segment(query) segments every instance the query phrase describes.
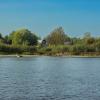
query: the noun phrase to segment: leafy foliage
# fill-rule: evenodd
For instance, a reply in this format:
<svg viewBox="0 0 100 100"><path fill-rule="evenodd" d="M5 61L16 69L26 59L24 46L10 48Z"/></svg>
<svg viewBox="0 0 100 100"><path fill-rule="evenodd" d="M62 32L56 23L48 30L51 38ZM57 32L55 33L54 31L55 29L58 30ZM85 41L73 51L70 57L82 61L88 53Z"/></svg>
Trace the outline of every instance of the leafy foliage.
<svg viewBox="0 0 100 100"><path fill-rule="evenodd" d="M83 38L79 38L75 37L73 38L66 35L62 27L58 27L60 28L57 28L48 35L44 40L47 42L45 46L41 45L38 42L38 36L37 36L31 32L27 29L23 29L11 32L10 34L3 37L1 33L0 36L0 53L9 54L14 54L18 53L23 54L32 54L55 55L89 55L95 54L93 55L100 55L100 37L96 38L97 37L92 37L90 32L85 33ZM66 44L64 43L67 42Z"/></svg>
<svg viewBox="0 0 100 100"><path fill-rule="evenodd" d="M51 35L48 35L46 39L49 45L63 45L66 40L70 38L66 36L68 35L65 35L65 33L62 27L58 27L60 28L57 28L53 31L49 34Z"/></svg>
<svg viewBox="0 0 100 100"><path fill-rule="evenodd" d="M30 31L26 29L21 29L23 30L19 30L13 33L12 36L12 44L15 45L36 45L37 43L38 37L34 34L30 32Z"/></svg>

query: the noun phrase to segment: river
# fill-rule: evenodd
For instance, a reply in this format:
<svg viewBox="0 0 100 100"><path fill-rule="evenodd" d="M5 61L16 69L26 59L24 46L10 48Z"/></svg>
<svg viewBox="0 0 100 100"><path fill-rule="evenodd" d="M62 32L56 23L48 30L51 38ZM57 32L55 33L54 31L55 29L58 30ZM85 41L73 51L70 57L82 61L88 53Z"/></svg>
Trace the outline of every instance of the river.
<svg viewBox="0 0 100 100"><path fill-rule="evenodd" d="M100 58L82 58L54 57L38 56L36 57L25 57L21 58L11 57L1 57L0 60L0 100L100 100Z"/></svg>

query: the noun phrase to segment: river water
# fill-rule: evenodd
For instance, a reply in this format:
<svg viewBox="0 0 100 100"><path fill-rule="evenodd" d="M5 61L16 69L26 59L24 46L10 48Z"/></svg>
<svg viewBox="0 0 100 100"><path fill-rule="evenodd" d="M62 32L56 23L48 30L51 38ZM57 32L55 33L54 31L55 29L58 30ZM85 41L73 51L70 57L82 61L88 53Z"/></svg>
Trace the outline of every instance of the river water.
<svg viewBox="0 0 100 100"><path fill-rule="evenodd" d="M100 58L77 58L57 57L50 57L42 56L38 56L36 57L27 57L19 58L13 57L7 58L9 57L4 57L0 58L0 100L100 100Z"/></svg>

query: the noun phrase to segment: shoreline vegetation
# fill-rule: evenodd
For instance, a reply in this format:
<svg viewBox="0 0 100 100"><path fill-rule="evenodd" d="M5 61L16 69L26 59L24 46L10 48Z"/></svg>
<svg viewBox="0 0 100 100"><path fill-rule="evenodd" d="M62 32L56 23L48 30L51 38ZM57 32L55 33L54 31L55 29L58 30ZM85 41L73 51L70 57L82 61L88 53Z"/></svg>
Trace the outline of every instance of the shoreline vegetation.
<svg viewBox="0 0 100 100"><path fill-rule="evenodd" d="M100 57L100 37L93 37L90 32L86 32L83 37L77 38L79 37L69 37L64 31L62 27L57 27L59 28L54 29L51 33L42 39L39 37L34 33L33 33L27 29L23 29L11 32L9 35L3 36L4 35L0 34L0 57L17 57L15 56L20 55L24 57L39 56L54 56L71 57Z"/></svg>

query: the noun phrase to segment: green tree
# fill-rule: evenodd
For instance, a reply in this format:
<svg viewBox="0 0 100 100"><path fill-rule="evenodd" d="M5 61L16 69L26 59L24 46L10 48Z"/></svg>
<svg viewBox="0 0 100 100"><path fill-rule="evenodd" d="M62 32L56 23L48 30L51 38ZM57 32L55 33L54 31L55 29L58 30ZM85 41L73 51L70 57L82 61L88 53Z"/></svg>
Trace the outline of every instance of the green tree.
<svg viewBox="0 0 100 100"><path fill-rule="evenodd" d="M11 45L12 44L12 40L10 39L8 35L7 34L4 38L4 43L7 44Z"/></svg>
<svg viewBox="0 0 100 100"><path fill-rule="evenodd" d="M0 32L0 39L2 39L2 34Z"/></svg>
<svg viewBox="0 0 100 100"><path fill-rule="evenodd" d="M95 38L92 37L90 32L86 32L84 35L84 39L83 37L84 42L88 45L93 44L95 42Z"/></svg>
<svg viewBox="0 0 100 100"><path fill-rule="evenodd" d="M48 43L48 44L53 45L63 45L66 39L67 39L67 35L65 35L65 33L62 27L58 27L60 28L57 28L53 31L49 34L51 35L48 35L46 39Z"/></svg>
<svg viewBox="0 0 100 100"><path fill-rule="evenodd" d="M4 43L4 40L2 34L0 32L0 44Z"/></svg>
<svg viewBox="0 0 100 100"><path fill-rule="evenodd" d="M14 31L16 32L12 33L11 37L12 41L12 44L17 45L36 45L37 43L38 37L34 34L29 31L30 30L24 29L20 29L22 30Z"/></svg>
<svg viewBox="0 0 100 100"><path fill-rule="evenodd" d="M96 38L96 40L95 47L97 52L100 52L100 38Z"/></svg>

